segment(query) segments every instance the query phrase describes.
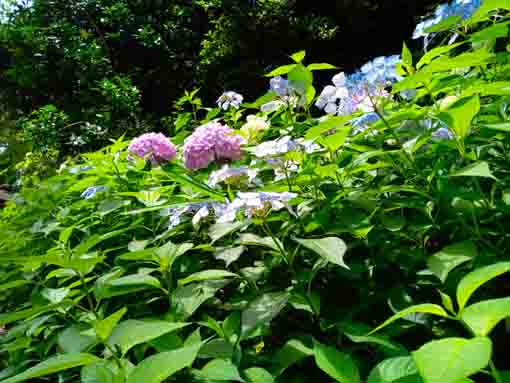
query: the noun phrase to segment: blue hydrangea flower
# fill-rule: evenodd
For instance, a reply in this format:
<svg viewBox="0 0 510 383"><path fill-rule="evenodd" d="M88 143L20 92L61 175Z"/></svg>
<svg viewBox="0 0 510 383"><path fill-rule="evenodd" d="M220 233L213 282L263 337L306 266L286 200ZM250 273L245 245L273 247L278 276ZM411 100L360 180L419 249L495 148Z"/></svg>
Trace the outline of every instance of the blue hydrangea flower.
<svg viewBox="0 0 510 383"><path fill-rule="evenodd" d="M98 193L106 191L109 189L108 186L90 186L92 187L88 187L81 195L82 198L87 200L92 198Z"/></svg>
<svg viewBox="0 0 510 383"><path fill-rule="evenodd" d="M457 16L464 20L472 16L481 5L482 0L456 0L452 2L439 5L435 10L433 16L423 21L417 25L413 34L413 39L424 38L425 48L429 44L434 34L426 32L427 29L452 16ZM450 45L456 39L454 38L449 41Z"/></svg>
<svg viewBox="0 0 510 383"><path fill-rule="evenodd" d="M353 127L352 134L355 135L366 130L371 124L379 120L380 120L380 118L378 114L374 113L369 113L357 118L356 118L351 121L352 127Z"/></svg>
<svg viewBox="0 0 510 383"><path fill-rule="evenodd" d="M285 107L295 108L299 106L303 106L306 102L306 98L304 90L298 83L293 83L280 76L277 76L270 79L270 91L273 91L279 97L276 99L264 104L260 108L262 112L272 112Z"/></svg>

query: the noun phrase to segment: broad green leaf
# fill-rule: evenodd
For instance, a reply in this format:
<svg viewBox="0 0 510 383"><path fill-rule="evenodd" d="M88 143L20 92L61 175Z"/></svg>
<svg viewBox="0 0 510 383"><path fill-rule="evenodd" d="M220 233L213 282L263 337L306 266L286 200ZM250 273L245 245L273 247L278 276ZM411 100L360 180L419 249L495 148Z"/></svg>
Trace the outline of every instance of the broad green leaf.
<svg viewBox="0 0 510 383"><path fill-rule="evenodd" d="M81 371L81 383L124 383L124 378L119 373L117 365L113 361L101 360L100 361L84 366Z"/></svg>
<svg viewBox="0 0 510 383"><path fill-rule="evenodd" d="M489 338L482 337L478 337L467 340L462 338L447 338L430 342L426 344L412 354L415 362L420 374L427 383L436 383L457 382L474 374L487 366L491 357L492 348L492 344Z"/></svg>
<svg viewBox="0 0 510 383"><path fill-rule="evenodd" d="M320 137L317 142L326 147L332 152L335 152L343 146L348 136L350 135L352 128L349 124L348 126L342 126L344 127L337 128L335 133L326 137Z"/></svg>
<svg viewBox="0 0 510 383"><path fill-rule="evenodd" d="M280 251L278 245L271 237L260 237L254 234L248 233L239 235L238 241L240 245L249 245L262 246L270 248L276 251ZM279 240L279 246L283 246Z"/></svg>
<svg viewBox="0 0 510 383"><path fill-rule="evenodd" d="M185 285L194 282L198 282L211 280L215 280L238 277L238 275L234 273L229 272L225 270L205 270L193 274L185 278L179 280L179 285Z"/></svg>
<svg viewBox="0 0 510 383"><path fill-rule="evenodd" d="M199 283L194 283L184 286L179 286L172 294L171 300L174 305L172 308L175 314L180 320L184 320L191 316L205 301L213 297L217 291L227 285L230 281L222 280L212 280Z"/></svg>
<svg viewBox="0 0 510 383"><path fill-rule="evenodd" d="M391 356L404 355L408 354L407 350L402 346L398 344L393 343L384 337L372 335L366 336L368 335L359 335L351 334L346 332L345 334L352 342L357 343L368 343L376 345L381 346L382 349L387 350L385 353Z"/></svg>
<svg viewBox="0 0 510 383"><path fill-rule="evenodd" d="M479 96L476 95L459 100L446 111L440 114L439 118L444 121L457 137L464 138L468 135L471 129L471 124L473 119L478 113L480 109L480 101Z"/></svg>
<svg viewBox="0 0 510 383"><path fill-rule="evenodd" d="M70 293L71 289L67 288L60 288L56 289L46 288L41 291L41 296L42 296L50 302L50 303L55 304L61 303L68 295Z"/></svg>
<svg viewBox="0 0 510 383"><path fill-rule="evenodd" d="M290 296L288 292L280 292L278 293L268 293L263 295L252 301L242 313L241 320L241 337L246 338L250 336L253 331L260 327L264 327L269 326L270 323L286 305Z"/></svg>
<svg viewBox="0 0 510 383"><path fill-rule="evenodd" d="M488 14L493 11L500 9L510 10L510 0L484 0L481 5L479 9L464 23L467 25L473 24L478 22L488 20Z"/></svg>
<svg viewBox="0 0 510 383"><path fill-rule="evenodd" d="M231 382L233 381L244 382L244 379L242 379L236 366L230 360L224 359L215 359L206 364L200 371L199 374L200 377L208 381L226 381Z"/></svg>
<svg viewBox="0 0 510 383"><path fill-rule="evenodd" d="M101 320L96 321L94 325L95 332L97 336L100 340L105 341L111 334L114 328L123 317L127 311L126 306L106 318Z"/></svg>
<svg viewBox="0 0 510 383"><path fill-rule="evenodd" d="M422 382L416 365L412 357L408 356L404 356L402 357L398 357L387 359L378 364L371 372L368 378L368 383L397 383L404 382L408 383L415 382ZM405 377L406 381L402 381Z"/></svg>
<svg viewBox="0 0 510 383"><path fill-rule="evenodd" d="M313 140L320 136L324 133L330 131L330 130L339 128L346 124L351 118L351 116L333 116L318 124L310 128L307 132L305 136L306 140Z"/></svg>
<svg viewBox="0 0 510 383"><path fill-rule="evenodd" d="M266 370L262 368L257 367L253 367L246 370L244 370L243 375L248 383L274 383L274 377Z"/></svg>
<svg viewBox="0 0 510 383"><path fill-rule="evenodd" d="M162 271L166 271L171 270L173 264L179 257L183 255L195 246L191 243L184 243L176 245L169 241L164 245L154 251L159 261L160 267Z"/></svg>
<svg viewBox="0 0 510 383"><path fill-rule="evenodd" d="M304 50L295 53L290 56L296 63L301 63L305 57L306 56L306 52Z"/></svg>
<svg viewBox="0 0 510 383"><path fill-rule="evenodd" d="M233 345L229 342L223 339L217 338L219 339L214 339L208 343L204 344L200 350L198 357L201 358L211 358L228 359L232 358L234 351Z"/></svg>
<svg viewBox="0 0 510 383"><path fill-rule="evenodd" d="M247 248L243 246L239 246L237 247L225 248L221 248L217 250L214 254L215 259L219 259L225 262L225 263L227 267L234 262L239 259L242 254L246 249Z"/></svg>
<svg viewBox="0 0 510 383"><path fill-rule="evenodd" d="M433 33L450 30L456 26L462 18L459 16L449 16L438 23L424 30L426 31L423 32L429 33Z"/></svg>
<svg viewBox="0 0 510 383"><path fill-rule="evenodd" d="M208 233L211 238L213 243L222 238L236 231L249 225L250 221L237 221L230 223L216 223L212 225L209 229L209 233Z"/></svg>
<svg viewBox="0 0 510 383"><path fill-rule="evenodd" d="M307 69L311 71L320 70L330 70L337 69L337 67L327 63L312 63L307 66Z"/></svg>
<svg viewBox="0 0 510 383"><path fill-rule="evenodd" d="M397 320L405 317L411 314L421 313L435 315L443 317L448 317L447 313L442 307L435 304L418 304L420 305L415 305L407 308L397 313L391 317L379 326L370 332L369 335L376 332L392 323Z"/></svg>
<svg viewBox="0 0 510 383"><path fill-rule="evenodd" d="M127 379L127 383L161 383L177 372L192 365L197 355L202 343L198 343L193 345L175 350L156 354L145 359L137 366L133 370Z"/></svg>
<svg viewBox="0 0 510 383"><path fill-rule="evenodd" d="M453 302L450 296L440 291L438 291L440 295L442 304L450 313L455 313Z"/></svg>
<svg viewBox="0 0 510 383"><path fill-rule="evenodd" d="M287 65L281 66L275 69L269 73L264 76L268 77L274 77L283 75L287 74L293 70L297 65L298 64L289 64L291 65Z"/></svg>
<svg viewBox="0 0 510 383"><path fill-rule="evenodd" d="M108 298L127 294L152 288L160 288L161 285L159 280L149 275L141 274L134 274L107 281L99 292L96 289L96 298L101 299Z"/></svg>
<svg viewBox="0 0 510 383"><path fill-rule="evenodd" d="M128 320L120 323L113 329L112 333L108 339L108 344L111 346L118 345L122 353L125 354L133 347L138 344L145 343L162 335L168 333L178 330L189 325L189 323L175 323L164 321L155 320L151 321L132 320Z"/></svg>
<svg viewBox="0 0 510 383"><path fill-rule="evenodd" d="M9 313L0 314L0 327L10 323L18 321L40 314L51 311L60 306L61 305L49 305L36 307Z"/></svg>
<svg viewBox="0 0 510 383"><path fill-rule="evenodd" d="M37 378L72 368L89 364L99 360L96 356L84 353L79 353L75 354L67 354L54 356L34 366L19 374L2 381L2 383L15 383Z"/></svg>
<svg viewBox="0 0 510 383"><path fill-rule="evenodd" d="M413 59L411 51L409 49L405 43L404 41L402 51L402 62L407 66L412 67L413 63Z"/></svg>
<svg viewBox="0 0 510 383"><path fill-rule="evenodd" d="M417 64L417 68L419 69L425 65L429 64L430 62L436 58L441 56L449 52L459 46L465 43L466 42L460 42L455 44L440 46L435 48L425 53Z"/></svg>
<svg viewBox="0 0 510 383"><path fill-rule="evenodd" d="M500 131L505 132L510 132L510 123L496 123L494 124L487 124L479 125L482 127L488 129Z"/></svg>
<svg viewBox="0 0 510 383"><path fill-rule="evenodd" d="M479 161L457 170L449 176L453 177L458 177L462 176L473 177L483 177L496 179L492 173L487 162L483 161Z"/></svg>
<svg viewBox="0 0 510 383"><path fill-rule="evenodd" d="M459 307L459 312L461 312L471 296L478 288L492 279L505 273L510 271L510 262L502 262L477 269L466 275L460 282L457 287L457 300Z"/></svg>
<svg viewBox="0 0 510 383"><path fill-rule="evenodd" d="M345 242L339 238L335 237L326 237L328 238L316 239L305 239L293 238L293 240L297 242L301 245L310 250L316 253L325 260L329 262L343 267L349 270L349 268L344 262L343 258L347 249Z"/></svg>
<svg viewBox="0 0 510 383"><path fill-rule="evenodd" d="M510 82L506 81L495 81L488 83L481 83L477 82L471 86L464 89L461 95L464 96L470 96L474 94L478 94L481 96L499 95L504 96L510 95ZM496 129L497 126L503 126L502 131L508 131L503 127L509 123L496 123L494 124L480 124L480 126L485 127Z"/></svg>
<svg viewBox="0 0 510 383"><path fill-rule="evenodd" d="M475 33L471 35L470 40L472 42L481 42L487 40L491 40L499 38L508 36L509 30L510 22L501 23L495 24Z"/></svg>
<svg viewBox="0 0 510 383"><path fill-rule="evenodd" d="M58 344L64 353L68 354L72 354L84 352L90 347L97 343L97 339L92 336L84 334L83 331L89 329L85 326L80 326L76 325L67 328L60 333L57 340Z"/></svg>
<svg viewBox="0 0 510 383"><path fill-rule="evenodd" d="M304 345L301 341L296 339L292 339L287 342L274 356L272 359L276 368L272 372L277 376L279 375L289 367L307 357L314 355L313 349L310 348Z"/></svg>
<svg viewBox="0 0 510 383"><path fill-rule="evenodd" d="M79 258L84 255L90 250L98 244L102 242L115 237L131 229L131 226L123 229L113 231L105 234L99 235L100 234L95 234L83 241L77 246L73 250L73 258Z"/></svg>
<svg viewBox="0 0 510 383"><path fill-rule="evenodd" d="M475 66L479 66L488 64L494 61L495 55L486 50L476 50L478 51L464 53L452 58L443 56L435 60L428 65L421 69L423 73L433 73L453 70L456 69L467 68Z"/></svg>
<svg viewBox="0 0 510 383"><path fill-rule="evenodd" d="M428 258L427 263L430 270L444 283L449 273L455 268L460 265L473 259L477 256L477 249L475 245L472 241L465 241L453 245L447 246L437 253Z"/></svg>
<svg viewBox="0 0 510 383"><path fill-rule="evenodd" d="M332 347L324 345L318 342L314 342L314 354L316 363L320 369L327 373L331 377L341 383L360 383L361 381L358 368L352 359L348 354L343 353Z"/></svg>
<svg viewBox="0 0 510 383"><path fill-rule="evenodd" d="M14 281L8 282L4 284L0 285L0 292L29 284L32 284L33 282L26 280L16 280Z"/></svg>
<svg viewBox="0 0 510 383"><path fill-rule="evenodd" d="M469 327L476 336L487 336L500 321L510 316L510 298L501 298L499 299L487 300L468 306L462 311L461 318Z"/></svg>

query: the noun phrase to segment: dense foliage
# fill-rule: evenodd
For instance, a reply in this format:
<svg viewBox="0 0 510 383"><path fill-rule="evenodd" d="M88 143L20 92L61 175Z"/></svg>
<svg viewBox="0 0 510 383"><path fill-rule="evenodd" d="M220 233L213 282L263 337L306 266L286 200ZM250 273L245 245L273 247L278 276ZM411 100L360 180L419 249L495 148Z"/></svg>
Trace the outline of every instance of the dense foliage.
<svg viewBox="0 0 510 383"><path fill-rule="evenodd" d="M292 62L269 72L270 90L256 100L230 91L219 97L217 107L206 107L197 90L188 92L176 103L175 124L165 133L147 133L130 140L123 136L99 151L85 153L62 164L55 175L26 184L1 213L0 322L0 382L42 381L119 383L202 382L280 382L337 381L343 383L424 382L428 383L503 382L508 380L507 356L510 303L508 283L510 238L509 128L510 74L509 48L510 2L506 0L458 1L437 10L432 24L418 26L416 37L427 37L428 52L414 56L404 43L401 56L378 57L352 73L337 73L320 93L314 87L314 78L337 68L327 63L308 63L304 50L291 55ZM23 120L24 133L37 136L42 154L62 137L34 130L36 119L66 126L67 115L48 106ZM122 79L101 88L114 99L115 87L130 87ZM313 115L323 109L327 114L315 119Z"/></svg>

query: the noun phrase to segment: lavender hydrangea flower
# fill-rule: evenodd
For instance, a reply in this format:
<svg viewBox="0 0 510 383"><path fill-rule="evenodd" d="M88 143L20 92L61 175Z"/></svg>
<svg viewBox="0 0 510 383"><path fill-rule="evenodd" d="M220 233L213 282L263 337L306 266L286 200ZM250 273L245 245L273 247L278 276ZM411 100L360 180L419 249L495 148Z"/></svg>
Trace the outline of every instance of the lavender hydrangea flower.
<svg viewBox="0 0 510 383"><path fill-rule="evenodd" d="M254 150L254 155L259 158L271 157L281 155L294 150L298 149L299 144L289 136L284 136L275 140L269 141L264 142L256 146Z"/></svg>
<svg viewBox="0 0 510 383"><path fill-rule="evenodd" d="M227 91L222 94L218 99L216 103L221 108L225 110L229 109L231 107L238 109L243 101L243 97L242 95L232 91Z"/></svg>
<svg viewBox="0 0 510 383"><path fill-rule="evenodd" d="M131 155L135 155L141 158L148 159L155 164L166 162L175 159L176 155L176 148L166 136L161 133L146 133L134 139L128 147L128 150Z"/></svg>
<svg viewBox="0 0 510 383"><path fill-rule="evenodd" d="M452 133L449 129L445 127L441 127L434 132L432 134L432 138L440 140L450 140L454 138L454 136Z"/></svg>
<svg viewBox="0 0 510 383"><path fill-rule="evenodd" d="M211 173L209 177L208 184L211 187L215 187L221 183L225 183L229 184L245 182L247 186L261 186L262 182L257 177L258 169L253 169L246 166L241 166L237 168L233 168L228 166L229 165L225 165L219 170L215 171Z"/></svg>
<svg viewBox="0 0 510 383"><path fill-rule="evenodd" d="M277 211L285 208L289 209L289 201L297 197L297 193L286 192L282 193L268 192L239 192L234 200L228 204L222 215L218 218L218 222L226 223L227 222L233 222L240 211L244 211L246 217L250 218L258 214L266 214L271 211Z"/></svg>
<svg viewBox="0 0 510 383"><path fill-rule="evenodd" d="M90 186L92 187L88 187L81 195L81 199L82 198L87 200L92 198L98 193L106 191L109 189L108 186Z"/></svg>
<svg viewBox="0 0 510 383"><path fill-rule="evenodd" d="M192 220L192 224L195 226L199 225L202 220L207 218L210 216L221 216L228 205L216 202L196 202L194 203L190 203L186 205L174 208L165 209L159 214L163 216L169 216L169 229L172 229L181 224L183 216L188 215L193 215Z"/></svg>
<svg viewBox="0 0 510 383"><path fill-rule="evenodd" d="M270 90L274 92L278 97L277 99L264 104L260 108L262 112L270 112L287 107L294 108L305 105L306 99L305 93L299 83L293 83L280 76L275 76L270 81Z"/></svg>
<svg viewBox="0 0 510 383"><path fill-rule="evenodd" d="M183 154L186 167L193 170L204 168L214 161L237 160L241 158L241 145L245 143L245 140L228 127L217 122L211 122L207 124L199 127L185 141L183 149Z"/></svg>
<svg viewBox="0 0 510 383"><path fill-rule="evenodd" d="M371 124L379 120L380 120L380 118L378 114L374 113L369 113L357 118L356 118L351 121L352 127L353 127L352 134L355 135L366 130Z"/></svg>

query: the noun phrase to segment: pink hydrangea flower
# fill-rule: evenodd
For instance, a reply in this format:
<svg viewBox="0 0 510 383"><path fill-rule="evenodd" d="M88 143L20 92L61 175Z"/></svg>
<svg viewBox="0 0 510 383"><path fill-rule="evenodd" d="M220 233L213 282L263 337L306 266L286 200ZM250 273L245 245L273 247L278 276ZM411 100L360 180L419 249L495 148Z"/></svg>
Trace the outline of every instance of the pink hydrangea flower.
<svg viewBox="0 0 510 383"><path fill-rule="evenodd" d="M239 135L235 134L233 130L228 127L217 122L211 122L197 128L185 141L183 149L184 162L186 167L193 170L207 167L213 161L236 160L241 159L241 145L244 144L244 139Z"/></svg>
<svg viewBox="0 0 510 383"><path fill-rule="evenodd" d="M136 155L141 158L148 158L153 163L160 163L169 161L175 159L176 155L176 148L166 136L161 133L146 133L136 138L129 144L128 150L130 153Z"/></svg>

